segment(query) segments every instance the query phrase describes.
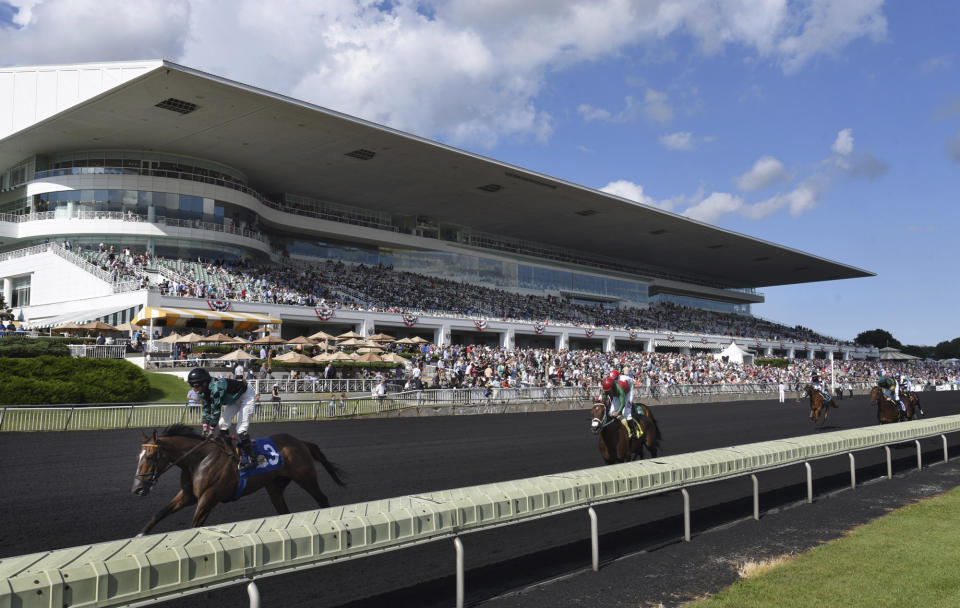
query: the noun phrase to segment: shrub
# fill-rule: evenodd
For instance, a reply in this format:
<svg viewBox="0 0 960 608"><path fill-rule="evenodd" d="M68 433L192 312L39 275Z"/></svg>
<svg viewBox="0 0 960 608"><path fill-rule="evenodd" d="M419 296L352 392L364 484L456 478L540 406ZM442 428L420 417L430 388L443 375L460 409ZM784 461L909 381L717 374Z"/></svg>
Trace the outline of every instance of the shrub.
<svg viewBox="0 0 960 608"><path fill-rule="evenodd" d="M0 384L0 404L15 405L79 403L111 403L144 401L148 396L150 386L145 372L131 363L121 360L42 356L31 358L0 358L0 375L7 380Z"/></svg>
<svg viewBox="0 0 960 608"><path fill-rule="evenodd" d="M0 358L28 358L40 356L71 357L67 343L61 340L48 338L31 338L24 336L5 336L0 339Z"/></svg>
<svg viewBox="0 0 960 608"><path fill-rule="evenodd" d="M761 366L774 367L778 368L787 369L789 364L786 359L776 358L758 358L754 361L756 365Z"/></svg>

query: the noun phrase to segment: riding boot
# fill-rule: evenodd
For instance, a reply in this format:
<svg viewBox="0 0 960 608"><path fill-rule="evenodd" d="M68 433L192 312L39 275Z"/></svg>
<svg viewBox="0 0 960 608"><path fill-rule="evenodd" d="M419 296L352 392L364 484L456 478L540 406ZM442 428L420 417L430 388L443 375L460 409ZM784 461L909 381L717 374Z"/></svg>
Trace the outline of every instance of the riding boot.
<svg viewBox="0 0 960 608"><path fill-rule="evenodd" d="M243 472L257 468L257 461L255 449L247 433L241 433L239 439L239 449L242 455L242 459L238 465L238 469Z"/></svg>
<svg viewBox="0 0 960 608"><path fill-rule="evenodd" d="M226 447L231 448L233 447L233 441L228 429L224 429L220 428L218 431L217 439L223 443Z"/></svg>

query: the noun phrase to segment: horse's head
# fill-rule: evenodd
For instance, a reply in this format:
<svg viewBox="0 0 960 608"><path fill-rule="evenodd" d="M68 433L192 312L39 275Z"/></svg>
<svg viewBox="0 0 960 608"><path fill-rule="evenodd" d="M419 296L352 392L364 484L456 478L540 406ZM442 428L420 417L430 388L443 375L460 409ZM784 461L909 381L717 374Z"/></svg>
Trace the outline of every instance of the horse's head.
<svg viewBox="0 0 960 608"><path fill-rule="evenodd" d="M606 406L602 401L598 401L592 406L591 413L591 431L595 434L599 432L606 415Z"/></svg>
<svg viewBox="0 0 960 608"><path fill-rule="evenodd" d="M155 430L151 436L143 435L143 441L138 458L137 471L133 485L132 492L140 496L147 496L162 471L161 464L162 454Z"/></svg>

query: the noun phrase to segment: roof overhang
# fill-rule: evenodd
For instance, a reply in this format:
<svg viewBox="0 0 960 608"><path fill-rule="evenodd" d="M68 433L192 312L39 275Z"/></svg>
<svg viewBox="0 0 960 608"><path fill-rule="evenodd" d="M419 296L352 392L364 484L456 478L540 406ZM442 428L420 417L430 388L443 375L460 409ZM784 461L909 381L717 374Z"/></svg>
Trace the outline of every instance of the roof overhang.
<svg viewBox="0 0 960 608"><path fill-rule="evenodd" d="M32 155L95 149L137 149L197 157L227 164L247 174L251 186L266 194L288 192L402 216L428 216L436 221L612 258L692 280L736 289L872 276L868 271L709 225L665 211L408 134L303 102L164 61L159 66L0 140L0 167L8 167ZM197 105L186 115L156 106L169 97ZM360 150L374 154L366 160L350 154Z"/></svg>

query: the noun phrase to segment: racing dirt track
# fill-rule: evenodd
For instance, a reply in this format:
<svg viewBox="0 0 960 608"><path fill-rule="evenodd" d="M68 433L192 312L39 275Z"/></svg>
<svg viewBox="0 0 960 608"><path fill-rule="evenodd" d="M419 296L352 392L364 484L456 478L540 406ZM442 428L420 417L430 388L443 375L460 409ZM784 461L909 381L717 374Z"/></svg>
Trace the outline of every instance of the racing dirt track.
<svg viewBox="0 0 960 608"><path fill-rule="evenodd" d="M802 550L908 501L954 486L960 461L929 467L943 458L940 439L925 440L924 471L916 472L913 446L895 451L895 479L830 494L849 485L849 460L844 456L813 462L816 504L797 506L806 496L803 468L796 467L760 474L761 520L724 525L752 514L750 478L690 488L694 541L682 544L681 496L675 493L598 507L602 567L599 573L589 571L589 521L583 511L464 536L467 605L504 606L568 605L673 606L733 582L728 555L779 554ZM348 487L338 488L321 471L320 484L335 505L601 466L601 462L586 410L554 413L359 420L255 425L255 437L282 430L317 443L347 474ZM177 472L167 472L147 499L130 493L141 436L140 430L28 434L0 433L0 558L130 537L176 492ZM451 542L444 541L258 581L264 606L451 606L454 602L454 551ZM875 411L863 396L841 401L826 427L818 432L807 418L807 403L765 401L652 407L664 433L661 455L666 455L876 424ZM207 525L274 515L265 492L214 509ZM167 602L163 606L246 606L245 591L239 586ZM857 453L857 480L860 485L886 474L882 449ZM947 392L921 394L928 417L960 413L960 398ZM155 533L189 527L192 508L161 521ZM293 485L286 494L292 511L314 509L310 497ZM960 456L960 436L949 436L951 457Z"/></svg>

